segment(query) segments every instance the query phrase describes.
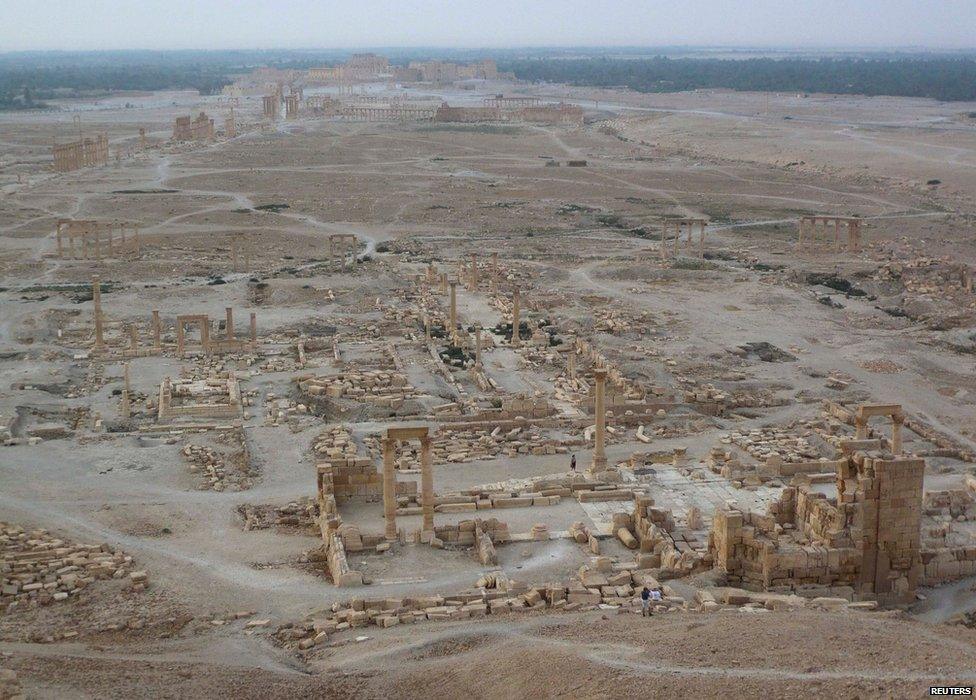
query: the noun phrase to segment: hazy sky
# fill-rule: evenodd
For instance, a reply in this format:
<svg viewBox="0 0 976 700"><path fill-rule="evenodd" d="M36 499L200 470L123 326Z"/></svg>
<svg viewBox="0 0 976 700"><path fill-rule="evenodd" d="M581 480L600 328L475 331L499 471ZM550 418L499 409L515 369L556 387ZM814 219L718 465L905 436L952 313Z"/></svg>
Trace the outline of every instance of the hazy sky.
<svg viewBox="0 0 976 700"><path fill-rule="evenodd" d="M0 51L39 49L198 48L343 48L366 46L500 47L562 45L678 45L842 47L889 47L976 48L976 0L341 0L0 0Z"/></svg>

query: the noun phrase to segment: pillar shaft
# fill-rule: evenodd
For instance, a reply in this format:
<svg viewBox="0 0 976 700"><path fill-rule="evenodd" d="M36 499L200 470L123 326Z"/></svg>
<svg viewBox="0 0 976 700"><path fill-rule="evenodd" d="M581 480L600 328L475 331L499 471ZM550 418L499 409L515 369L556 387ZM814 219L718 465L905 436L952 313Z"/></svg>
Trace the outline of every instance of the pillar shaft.
<svg viewBox="0 0 976 700"><path fill-rule="evenodd" d="M225 307L226 321L225 319L226 337L229 341L234 339L233 311L231 307Z"/></svg>
<svg viewBox="0 0 976 700"><path fill-rule="evenodd" d="M891 449L893 454L897 456L902 453L902 431L903 419L897 419L893 418L892 429Z"/></svg>
<svg viewBox="0 0 976 700"><path fill-rule="evenodd" d="M456 288L457 284L456 282L450 282L450 298L449 321L450 329L449 327L449 332L451 339L455 336L457 324Z"/></svg>
<svg viewBox="0 0 976 700"><path fill-rule="evenodd" d="M95 336L95 345L96 349L102 349L104 342L103 335L102 316L100 290L100 278L96 275L93 279L93 296Z"/></svg>
<svg viewBox="0 0 976 700"><path fill-rule="evenodd" d="M434 490L433 483L431 438L426 436L421 439L421 483L423 518L422 532L434 531Z"/></svg>
<svg viewBox="0 0 976 700"><path fill-rule="evenodd" d="M385 536L388 541L396 540L397 536L396 519L396 509L397 501L395 491L396 487L395 468L396 459L395 450L395 441L387 437L383 442L383 497L385 528Z"/></svg>
<svg viewBox="0 0 976 700"><path fill-rule="evenodd" d="M512 338L511 342L513 347L518 347L521 345L520 330L520 292L518 288L515 288L513 295L512 326Z"/></svg>
<svg viewBox="0 0 976 700"><path fill-rule="evenodd" d="M153 343L154 349L159 350L161 346L161 330L160 319L158 310L152 310Z"/></svg>
<svg viewBox="0 0 976 700"><path fill-rule="evenodd" d="M605 405L605 391L606 371L602 369L597 369L594 374L595 383L594 388L595 430L595 444L592 462L592 471L601 471L607 469L607 459L605 451L606 410Z"/></svg>

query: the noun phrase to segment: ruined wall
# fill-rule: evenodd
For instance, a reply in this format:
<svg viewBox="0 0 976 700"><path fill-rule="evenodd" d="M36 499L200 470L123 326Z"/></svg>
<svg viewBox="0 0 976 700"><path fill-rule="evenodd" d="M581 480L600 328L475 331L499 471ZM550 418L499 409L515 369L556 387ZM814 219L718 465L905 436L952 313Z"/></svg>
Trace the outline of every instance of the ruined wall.
<svg viewBox="0 0 976 700"><path fill-rule="evenodd" d="M806 585L849 587L855 597L876 599L884 605L911 602L922 575L920 524L924 459L892 459L858 453L842 461L837 478L838 498L834 501L804 485L788 487L766 515L722 509L715 514L709 545L718 568L727 574L730 584L753 590L794 589Z"/></svg>

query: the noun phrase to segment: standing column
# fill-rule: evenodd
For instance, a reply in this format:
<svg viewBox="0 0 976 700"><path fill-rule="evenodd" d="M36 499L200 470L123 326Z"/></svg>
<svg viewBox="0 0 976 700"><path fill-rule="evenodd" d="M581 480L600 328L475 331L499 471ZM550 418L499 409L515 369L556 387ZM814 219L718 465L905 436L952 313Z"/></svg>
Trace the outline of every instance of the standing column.
<svg viewBox="0 0 976 700"><path fill-rule="evenodd" d="M477 291L479 284L477 258L477 254L473 253L471 255L470 286L471 291Z"/></svg>
<svg viewBox="0 0 976 700"><path fill-rule="evenodd" d="M855 419L855 440L863 440L868 438L868 428L866 420L858 416Z"/></svg>
<svg viewBox="0 0 976 700"><path fill-rule="evenodd" d="M95 336L95 350L99 351L103 349L104 342L103 337L103 332L100 287L100 276L93 276L93 296Z"/></svg>
<svg viewBox="0 0 976 700"><path fill-rule="evenodd" d="M156 351L160 350L161 346L161 330L160 319L158 310L153 310L152 313L153 341L153 346Z"/></svg>
<svg viewBox="0 0 976 700"><path fill-rule="evenodd" d="M423 521L421 537L422 541L429 542L434 530L434 511L435 505L432 466L432 438L427 434L421 438L421 485Z"/></svg>
<svg viewBox="0 0 976 700"><path fill-rule="evenodd" d="M891 448L892 452L896 457L902 453L902 428L904 421L904 416L898 415L892 415L892 431Z"/></svg>
<svg viewBox="0 0 976 700"><path fill-rule="evenodd" d="M441 293L447 293L448 289L448 284L447 273L441 273L440 282Z"/></svg>
<svg viewBox="0 0 976 700"><path fill-rule="evenodd" d="M124 388L122 394L120 411L122 419L129 419L131 415L130 394L130 378L129 363L124 363L123 367L124 377Z"/></svg>
<svg viewBox="0 0 976 700"><path fill-rule="evenodd" d="M841 222L838 218L833 220L834 228L834 247L836 251L841 251L841 245L840 230Z"/></svg>
<svg viewBox="0 0 976 700"><path fill-rule="evenodd" d="M475 368L480 370L482 367L482 341L481 328L480 324L475 326L476 355Z"/></svg>
<svg viewBox="0 0 976 700"><path fill-rule="evenodd" d="M257 340L257 336L256 313L251 311L250 316L250 337L251 349L253 352L256 348Z"/></svg>
<svg viewBox="0 0 976 700"><path fill-rule="evenodd" d="M138 335L137 328L135 324L129 324L130 348L133 352L134 351L138 350Z"/></svg>
<svg viewBox="0 0 976 700"><path fill-rule="evenodd" d="M850 252L858 252L860 240L860 220L848 220L848 228L849 248Z"/></svg>
<svg viewBox="0 0 976 700"><path fill-rule="evenodd" d="M521 343L520 332L520 292L518 287L516 287L513 293L512 327L512 338L511 343L513 347L519 347Z"/></svg>
<svg viewBox="0 0 976 700"><path fill-rule="evenodd" d="M594 390L595 428L595 445L592 459L591 472L606 471L608 462L605 452L605 431L606 427L605 400L605 384L607 373L605 369L595 369L594 374L595 381Z"/></svg>
<svg viewBox="0 0 976 700"><path fill-rule="evenodd" d="M226 336L227 340L234 340L234 336L233 313L232 307L225 307L226 321L225 319Z"/></svg>
<svg viewBox="0 0 976 700"><path fill-rule="evenodd" d="M456 334L457 319L456 290L457 283L452 281L450 284L450 298L449 321L449 337L453 340Z"/></svg>
<svg viewBox="0 0 976 700"><path fill-rule="evenodd" d="M397 540L396 513L397 502L395 490L396 486L395 469L395 451L396 441L388 437L383 440L383 496L385 527L385 536L388 541Z"/></svg>
<svg viewBox="0 0 976 700"><path fill-rule="evenodd" d="M182 358L184 356L185 342L185 332L184 323L178 316L177 321L177 346L178 356Z"/></svg>

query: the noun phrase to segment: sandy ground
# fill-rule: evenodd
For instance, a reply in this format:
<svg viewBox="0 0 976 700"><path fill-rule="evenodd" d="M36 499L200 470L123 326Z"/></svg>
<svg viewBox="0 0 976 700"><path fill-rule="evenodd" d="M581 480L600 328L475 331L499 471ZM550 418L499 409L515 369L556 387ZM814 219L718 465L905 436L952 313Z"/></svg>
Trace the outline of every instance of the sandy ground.
<svg viewBox="0 0 976 700"><path fill-rule="evenodd" d="M820 397L897 403L965 448L975 449L973 357L946 344L973 331L968 308L950 328L881 310L892 295L852 298L803 282L809 272L832 273L867 284L882 263L926 254L974 263L976 124L964 116L976 106L894 98L769 96L718 92L652 96L551 87L533 92L562 96L588 107L585 127L363 124L307 118L259 130L257 99L238 108L242 136L197 149L166 143L174 116L205 108L220 121L226 107L181 93L70 107L80 111L84 130L108 133L113 149L133 150L144 126L153 147L97 170L54 176L46 172L50 141L72 137L72 112L0 117L0 417L33 416L65 407L116 416L122 364L109 361L96 382L78 332L89 327L91 301L54 284L88 284L96 271L113 286L102 296L112 339L159 308L165 315L255 310L263 337L327 324L346 334L377 321L376 299L394 299L430 257L445 261L497 252L509 273L522 279L526 314L590 333L595 309L647 315L653 321L622 336L595 331L594 340L638 378L676 389L675 372L710 381L738 372L749 389L788 398L785 406L715 419L688 435L655 441L654 450L685 446L693 460L702 459L724 432L814 416ZM301 692L341 695L462 696L710 696L726 693L908 697L936 680L972 680L973 634L907 619L803 614L683 616L643 624L629 616L419 626L338 647L306 668L239 626L215 629L206 618L244 609L282 622L357 595L298 565L316 537L273 530L244 532L236 508L244 503L280 505L315 493L311 442L324 423L309 417L291 430L262 421L267 392L288 396L295 371L255 372L244 387L259 392L244 428L258 476L249 491L203 491L181 459L181 442L77 430L74 436L0 451L0 520L48 528L80 541L108 541L130 552L151 573L152 589L142 598L147 621L196 618L166 639L101 638L86 608L115 605L107 592L39 613L21 610L0 618L0 648L33 697L126 695L199 696L225 691L268 698ZM376 579L368 595L399 596L470 588L484 569L466 553L406 548L355 562ZM141 224L143 253L136 259L95 262L57 259L53 229L58 217L121 218ZM674 215L708 217L711 264L661 270L657 241L627 233ZM436 465L438 491L566 471L565 454ZM861 253L802 253L793 247L797 216L814 213L863 216L867 245ZM587 559L584 550L557 541L500 550L500 568L534 584L565 577ZM662 503L681 511L694 503L707 515L727 501L761 507L776 491L746 492L721 482L692 486L664 470L649 480ZM553 376L500 348L486 352L487 371L507 393L551 391ZM541 521L557 531L592 516L573 500L548 509L507 510L503 516L518 533ZM412 382L433 397L453 392L410 341L388 336L408 361ZM153 397L163 376L180 374L178 358L136 358L131 364L134 391ZM330 233L355 233L369 258L346 272L324 265ZM968 583L930 598L918 613L934 624L974 604ZM502 317L484 293L461 290L457 302L463 322L494 326ZM748 342L769 342L799 358L787 364L742 360L729 352ZM926 482L941 489L956 483L973 465L932 462ZM376 532L383 527L380 506L351 508L343 517ZM75 644L37 644L30 637L60 627L83 630ZM252 264L248 273L229 270L231 241ZM846 376L852 387L842 396L823 387L830 373ZM607 448L612 459L647 447L628 438ZM587 159L586 168L544 167L545 159ZM365 420L355 426L360 437L387 424ZM868 360L895 362L895 371L877 372ZM277 212L254 210L263 204L288 204ZM926 302L945 312L950 303L937 298ZM826 293L843 308L817 303ZM911 433L909 446L932 448ZM259 296L251 278L269 284ZM754 263L783 268L772 274Z"/></svg>

